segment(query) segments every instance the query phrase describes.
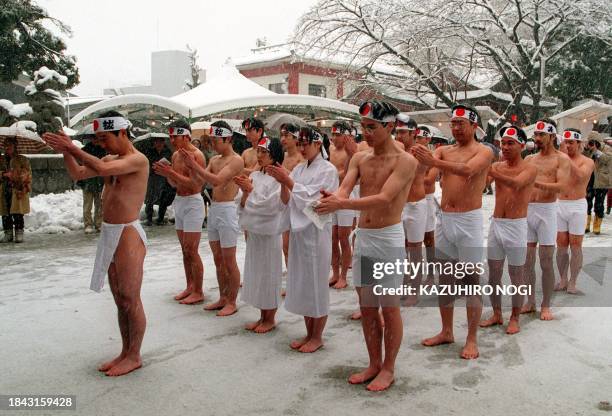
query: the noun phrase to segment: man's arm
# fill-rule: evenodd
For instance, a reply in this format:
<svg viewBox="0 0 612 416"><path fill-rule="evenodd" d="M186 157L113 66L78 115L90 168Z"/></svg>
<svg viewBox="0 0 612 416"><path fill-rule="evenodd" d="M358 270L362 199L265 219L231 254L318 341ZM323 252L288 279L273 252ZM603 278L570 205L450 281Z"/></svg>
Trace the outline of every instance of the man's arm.
<svg viewBox="0 0 612 416"><path fill-rule="evenodd" d="M341 198L337 195L328 193L323 193L324 197L320 200L320 204L315 208L316 212L323 214L336 211L340 209L365 210L375 209L377 208L382 209L388 206L395 197L404 189L411 186L415 173L418 164L414 157L404 152L396 164L396 167L390 176L389 176L378 194L356 199Z"/></svg>
<svg viewBox="0 0 612 416"><path fill-rule="evenodd" d="M340 187L335 194L340 198L347 199L355 186L357 181L359 177L359 163L364 155L362 154L357 154L350 158L346 172L343 178L341 177Z"/></svg>
<svg viewBox="0 0 612 416"><path fill-rule="evenodd" d="M551 182L549 183L537 181L535 183L535 187L542 190L556 192L558 193L569 187L571 180L571 176L570 174L572 161L565 155L564 156L559 158L559 163L556 170L556 182Z"/></svg>
<svg viewBox="0 0 612 416"><path fill-rule="evenodd" d="M473 157L466 162L452 162L441 159L442 152L442 148L437 149L434 153L434 157L433 158L434 162L432 166L439 169L459 176L468 177L472 177L486 169L491 165L494 156L491 150L487 147L482 147Z"/></svg>
<svg viewBox="0 0 612 416"><path fill-rule="evenodd" d="M65 152L63 153L64 163L66 168L70 176L73 181L77 181L94 177L99 176L94 170L89 168L85 166L79 165L75 158L70 154Z"/></svg>
<svg viewBox="0 0 612 416"><path fill-rule="evenodd" d="M204 181L196 173L188 176L182 174L178 172L170 166L159 162L155 163L156 172L167 178L171 186L175 187L179 186L191 188L192 187L201 187L204 185ZM193 155L195 166L201 167L205 168L206 163L203 155L197 153ZM183 161L188 158L192 160L189 154L185 155L177 152L173 157L173 164L177 157L183 157Z"/></svg>
<svg viewBox="0 0 612 416"><path fill-rule="evenodd" d="M533 165L529 164L527 166L518 176L509 176L500 172L497 168L501 162L496 162L489 171L489 175L496 183L500 183L515 190L519 190L534 183L537 175L537 169Z"/></svg>
<svg viewBox="0 0 612 416"><path fill-rule="evenodd" d="M220 186L232 180L233 177L238 175L242 173L244 169L244 162L242 158L238 157L233 159L228 163L216 174L212 173L210 170L201 168L197 169L197 173L204 181L209 183L216 187L216 186Z"/></svg>

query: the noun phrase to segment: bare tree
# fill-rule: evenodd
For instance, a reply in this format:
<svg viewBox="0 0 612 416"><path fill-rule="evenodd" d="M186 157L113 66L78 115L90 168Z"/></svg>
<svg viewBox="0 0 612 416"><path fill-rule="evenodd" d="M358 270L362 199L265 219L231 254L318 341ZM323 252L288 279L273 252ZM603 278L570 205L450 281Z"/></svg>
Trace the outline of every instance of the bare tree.
<svg viewBox="0 0 612 416"><path fill-rule="evenodd" d="M189 90L194 88L201 84L200 79L200 73L202 69L197 62L198 58L198 54L197 49L193 49L188 45L186 45L187 49L189 52L191 76L191 80L185 80L185 87Z"/></svg>
<svg viewBox="0 0 612 416"><path fill-rule="evenodd" d="M336 62L343 62L348 72L358 72L364 74L359 80L359 85L375 85L404 91L432 108L441 103L450 106L461 99L461 93L469 83L484 77L499 80L505 91L511 94L513 98L494 127L506 121L511 111L521 111L524 98L529 97L533 101L531 118L538 118L540 111L539 104L543 95L542 81L544 72L542 65L568 46L579 35L593 36L611 42L611 7L607 0L433 0L425 2L414 0L321 0L300 19L294 39L301 53Z"/></svg>

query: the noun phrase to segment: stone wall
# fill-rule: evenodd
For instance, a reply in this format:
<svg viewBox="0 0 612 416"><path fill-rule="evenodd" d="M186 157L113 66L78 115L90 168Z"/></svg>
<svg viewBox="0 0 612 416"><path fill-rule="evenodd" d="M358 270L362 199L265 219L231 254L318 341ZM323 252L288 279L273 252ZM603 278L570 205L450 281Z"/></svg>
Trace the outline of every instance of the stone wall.
<svg viewBox="0 0 612 416"><path fill-rule="evenodd" d="M31 196L48 193L61 193L70 190L75 189L75 185L69 176L64 165L63 155L49 154L40 154L38 155L26 155L30 162L32 170L32 191Z"/></svg>

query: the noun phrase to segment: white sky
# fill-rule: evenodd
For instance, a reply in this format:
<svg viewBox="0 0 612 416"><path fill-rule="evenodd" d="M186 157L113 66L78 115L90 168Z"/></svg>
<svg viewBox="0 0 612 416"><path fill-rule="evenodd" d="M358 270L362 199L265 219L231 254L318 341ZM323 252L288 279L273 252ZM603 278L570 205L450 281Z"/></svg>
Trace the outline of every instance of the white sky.
<svg viewBox="0 0 612 416"><path fill-rule="evenodd" d="M268 44L284 42L292 33L299 18L316 0L260 0L256 1L238 0L174 0L162 2L158 1L122 0L36 0L37 4L46 9L50 15L61 20L73 29L73 38L64 38L68 46L68 53L76 56L81 83L71 91L79 95L101 95L103 89L111 86L118 87L136 84L148 84L150 80L150 56L153 51L171 49L186 50L186 43L198 50L200 66L207 70L207 79L214 77L228 57L245 55L254 47L257 38L267 37Z"/></svg>

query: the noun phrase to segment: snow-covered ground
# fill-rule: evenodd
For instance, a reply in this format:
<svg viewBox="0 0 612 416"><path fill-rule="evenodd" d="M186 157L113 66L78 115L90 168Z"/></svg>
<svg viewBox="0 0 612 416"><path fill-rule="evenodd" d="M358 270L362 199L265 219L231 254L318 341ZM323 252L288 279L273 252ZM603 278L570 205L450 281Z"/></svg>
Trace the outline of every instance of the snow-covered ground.
<svg viewBox="0 0 612 416"><path fill-rule="evenodd" d="M150 228L142 296L149 323L143 345L144 368L122 378L109 378L96 371L96 365L117 353L120 345L115 306L107 286L100 295L88 289L97 236L79 232L81 209L80 190L57 196L33 197L33 213L27 219L29 226L47 231L27 234L23 245L0 245L1 375L0 394L75 394L78 415L110 414L119 415L234 415L245 414L278 415L326 414L429 415L445 414L462 415L597 415L599 402L612 401L611 308L555 308L556 320L543 323L534 316L523 317L521 334L507 337L501 327L479 331L480 358L471 362L459 359L459 352L467 331L464 310L458 307L455 322L455 344L430 349L420 346L420 340L440 330L437 308L403 308L405 333L398 359L395 385L387 392L374 394L345 382L350 372L368 363L360 324L347 318L357 306L353 289L331 292L331 310L325 333L325 348L311 356L298 353L287 347L290 340L303 335L303 319L279 309L277 330L261 336L243 330L244 323L257 317L259 311L242 303L238 315L220 319L196 306L178 305L171 297L185 286L180 250L172 226ZM208 302L219 297L212 256L204 234L200 249L205 266L205 290ZM608 223L601 237L587 236L588 245L610 245L610 227ZM241 237L238 247L238 261L242 268L245 245ZM484 196L486 219L490 215L493 197Z"/></svg>

